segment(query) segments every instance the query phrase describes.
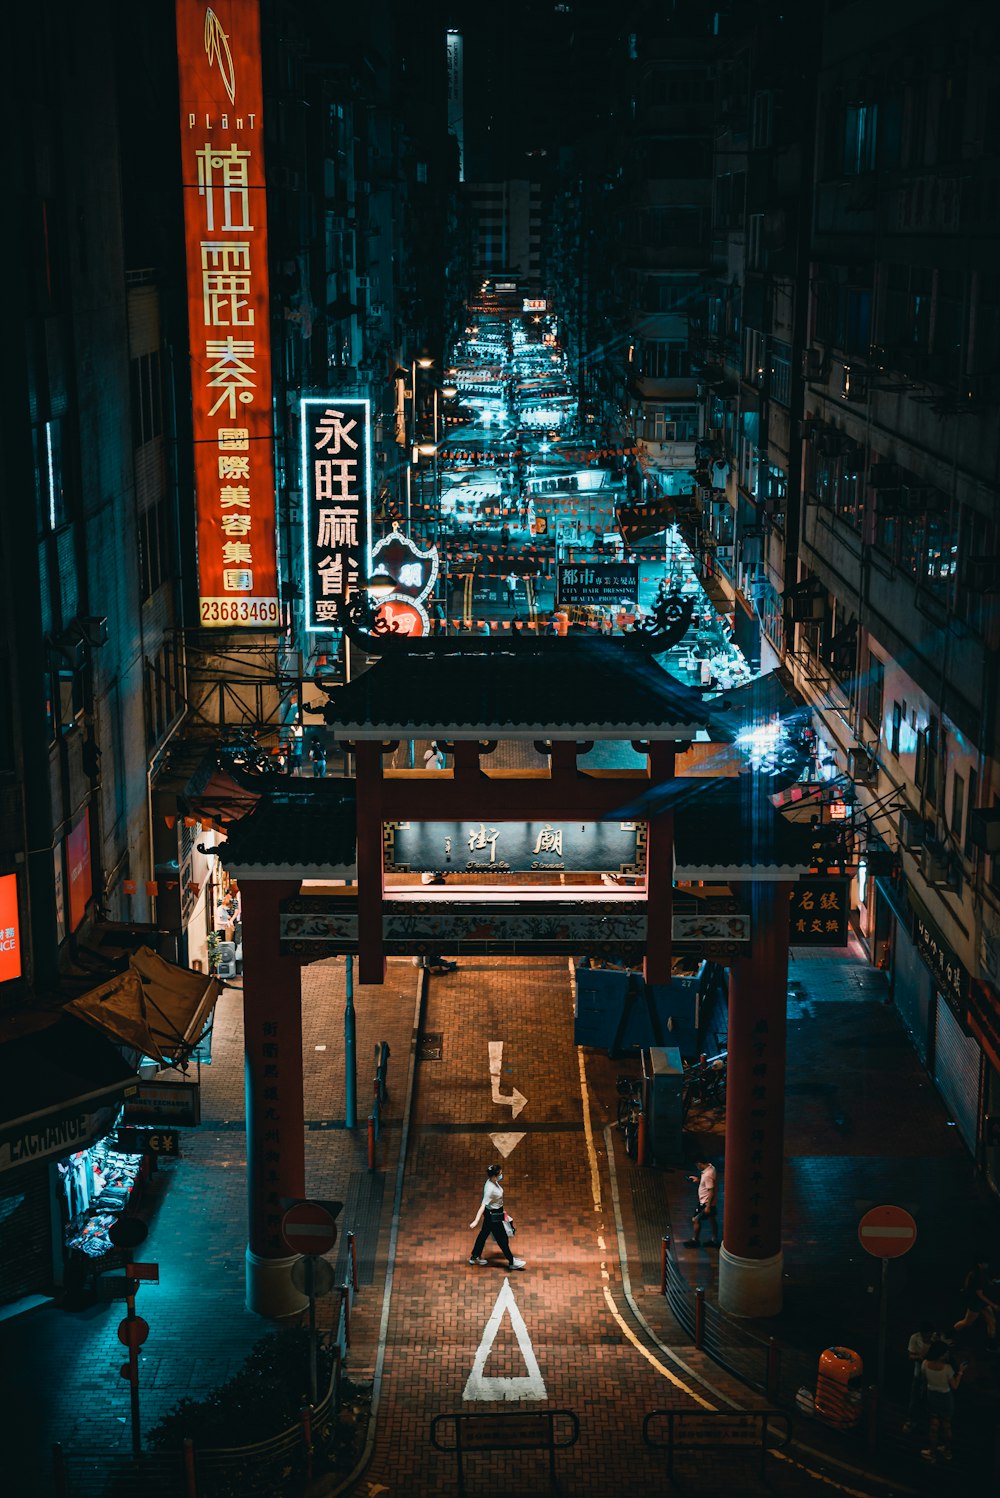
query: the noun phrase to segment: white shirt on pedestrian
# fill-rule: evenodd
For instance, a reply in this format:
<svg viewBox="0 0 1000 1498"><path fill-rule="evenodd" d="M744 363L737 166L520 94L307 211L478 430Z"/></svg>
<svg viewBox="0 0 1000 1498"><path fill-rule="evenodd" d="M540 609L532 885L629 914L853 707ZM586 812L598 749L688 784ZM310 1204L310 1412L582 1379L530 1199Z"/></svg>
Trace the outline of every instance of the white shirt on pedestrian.
<svg viewBox="0 0 1000 1498"><path fill-rule="evenodd" d="M700 1204L704 1206L712 1205L715 1200L717 1185L717 1172L715 1166L710 1164L705 1167L700 1176L698 1186L698 1199Z"/></svg>
<svg viewBox="0 0 1000 1498"><path fill-rule="evenodd" d="M503 1189L493 1179L489 1179L485 1182L482 1205L484 1209L501 1209L503 1205Z"/></svg>

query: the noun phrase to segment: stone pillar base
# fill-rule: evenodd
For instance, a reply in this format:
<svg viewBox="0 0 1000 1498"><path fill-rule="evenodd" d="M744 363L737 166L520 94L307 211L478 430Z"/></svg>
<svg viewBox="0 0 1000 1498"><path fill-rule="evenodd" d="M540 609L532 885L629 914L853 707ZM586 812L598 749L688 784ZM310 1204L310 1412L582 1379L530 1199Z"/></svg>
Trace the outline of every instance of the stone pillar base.
<svg viewBox="0 0 1000 1498"><path fill-rule="evenodd" d="M764 1259L750 1259L731 1254L723 1244L719 1256L718 1304L721 1309L731 1315L750 1318L774 1316L781 1311L783 1295L783 1252Z"/></svg>
<svg viewBox="0 0 1000 1498"><path fill-rule="evenodd" d="M299 1313L308 1306L308 1299L291 1283L291 1268L300 1256L296 1254L277 1258L264 1258L255 1254L248 1247L246 1251L246 1304L250 1311L268 1318L279 1318Z"/></svg>

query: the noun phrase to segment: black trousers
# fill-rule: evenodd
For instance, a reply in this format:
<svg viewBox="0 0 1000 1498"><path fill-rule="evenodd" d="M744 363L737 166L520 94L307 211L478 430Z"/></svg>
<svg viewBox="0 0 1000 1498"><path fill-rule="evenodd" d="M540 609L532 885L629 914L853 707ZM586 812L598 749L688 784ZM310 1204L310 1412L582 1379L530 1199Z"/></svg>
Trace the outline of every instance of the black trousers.
<svg viewBox="0 0 1000 1498"><path fill-rule="evenodd" d="M483 1220L471 1254L472 1258L480 1258L487 1239L491 1234L503 1253L507 1258L509 1263L513 1263L513 1254L505 1228L502 1211L485 1210Z"/></svg>

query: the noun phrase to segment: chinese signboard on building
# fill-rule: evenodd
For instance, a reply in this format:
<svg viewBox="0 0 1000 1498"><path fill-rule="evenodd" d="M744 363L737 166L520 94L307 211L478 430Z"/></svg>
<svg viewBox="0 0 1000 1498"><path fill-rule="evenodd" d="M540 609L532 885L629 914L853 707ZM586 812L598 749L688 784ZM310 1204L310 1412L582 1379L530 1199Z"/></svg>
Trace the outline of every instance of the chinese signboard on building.
<svg viewBox="0 0 1000 1498"><path fill-rule="evenodd" d="M969 1001L970 985L968 972L953 951L944 941L937 929L927 918L915 912L913 919L914 942L921 957L930 971L939 990L955 1013L964 1021Z"/></svg>
<svg viewBox="0 0 1000 1498"><path fill-rule="evenodd" d="M177 0L176 10L197 520L199 621L203 627L275 628L279 622L277 577L267 243L259 10L256 0Z"/></svg>
<svg viewBox="0 0 1000 1498"><path fill-rule="evenodd" d="M363 585L370 571L371 437L369 400L334 396L301 400L302 481L307 630L329 630L338 626L338 606Z"/></svg>
<svg viewBox="0 0 1000 1498"><path fill-rule="evenodd" d="M849 882L846 878L802 879L793 886L791 894L790 941L793 946L845 946L848 940Z"/></svg>
<svg viewBox="0 0 1000 1498"><path fill-rule="evenodd" d="M582 823L488 822L470 821L443 823L385 823L384 832L386 871L475 873L479 872L578 871L641 873L640 833L635 823L602 822Z"/></svg>
<svg viewBox="0 0 1000 1498"><path fill-rule="evenodd" d="M0 876L0 982L18 978L22 970L21 963L17 882L16 872Z"/></svg>
<svg viewBox="0 0 1000 1498"><path fill-rule="evenodd" d="M639 568L637 563L609 563L596 565L574 564L560 564L558 570L558 602L563 605L618 607L622 602L638 600L639 580Z"/></svg>

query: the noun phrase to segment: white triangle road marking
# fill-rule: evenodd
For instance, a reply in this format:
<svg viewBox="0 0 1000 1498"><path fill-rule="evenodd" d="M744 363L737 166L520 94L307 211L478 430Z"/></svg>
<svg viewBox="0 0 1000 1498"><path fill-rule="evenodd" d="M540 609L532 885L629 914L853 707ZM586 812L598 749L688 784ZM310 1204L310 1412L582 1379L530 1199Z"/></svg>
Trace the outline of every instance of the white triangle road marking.
<svg viewBox="0 0 1000 1498"><path fill-rule="evenodd" d="M506 1159L526 1135L522 1133L491 1133L489 1137L502 1157Z"/></svg>
<svg viewBox="0 0 1000 1498"><path fill-rule="evenodd" d="M504 1282L484 1331L463 1394L463 1400L496 1401L548 1400L547 1393L524 1320L515 1301L509 1278L505 1277ZM509 1316L528 1374L518 1377L485 1377L483 1370L497 1335L505 1310Z"/></svg>

